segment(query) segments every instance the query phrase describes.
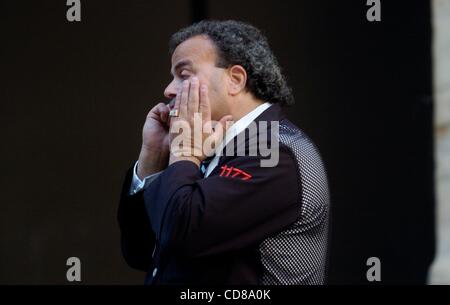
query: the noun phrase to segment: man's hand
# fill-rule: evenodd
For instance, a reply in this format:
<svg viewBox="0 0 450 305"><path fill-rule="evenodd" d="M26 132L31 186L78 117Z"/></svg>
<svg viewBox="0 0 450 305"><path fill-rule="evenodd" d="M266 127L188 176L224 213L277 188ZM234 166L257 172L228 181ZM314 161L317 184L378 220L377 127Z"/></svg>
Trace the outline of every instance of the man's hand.
<svg viewBox="0 0 450 305"><path fill-rule="evenodd" d="M170 112L169 106L163 103L159 103L151 109L147 116L143 129L142 140L142 145L138 163L137 174L140 179L142 179L149 175L162 170L167 167L169 159L169 110Z"/></svg>
<svg viewBox="0 0 450 305"><path fill-rule="evenodd" d="M177 94L174 109L178 109L178 117L171 117L170 126L170 157L169 164L182 160L189 160L195 163L199 166L201 161L214 154L215 148L222 142L224 134L231 124L226 122L233 120L231 115L225 115L220 121L215 123L211 121L211 111L207 85L199 82L198 78L193 77L191 81L185 80L179 93Z"/></svg>

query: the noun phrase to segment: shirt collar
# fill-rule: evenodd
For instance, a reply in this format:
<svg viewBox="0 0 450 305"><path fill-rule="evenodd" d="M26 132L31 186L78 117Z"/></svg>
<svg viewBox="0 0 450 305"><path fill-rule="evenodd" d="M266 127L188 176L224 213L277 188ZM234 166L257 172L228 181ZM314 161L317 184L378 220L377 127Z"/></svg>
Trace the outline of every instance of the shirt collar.
<svg viewBox="0 0 450 305"><path fill-rule="evenodd" d="M265 102L254 109L245 115L233 124L227 131L223 142L219 145L215 151L216 156L220 156L224 147L235 137L240 133L246 129L259 115L267 109L273 105L269 102Z"/></svg>

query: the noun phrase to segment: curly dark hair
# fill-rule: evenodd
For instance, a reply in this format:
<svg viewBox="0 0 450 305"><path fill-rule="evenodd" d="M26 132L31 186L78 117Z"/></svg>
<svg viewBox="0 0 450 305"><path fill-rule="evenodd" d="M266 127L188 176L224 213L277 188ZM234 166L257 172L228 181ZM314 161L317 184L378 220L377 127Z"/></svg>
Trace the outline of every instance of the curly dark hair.
<svg viewBox="0 0 450 305"><path fill-rule="evenodd" d="M281 69L276 58L270 48L266 37L255 27L247 23L231 20L222 21L214 20L203 20L180 30L172 35L169 42L169 54L172 55L178 45L192 37L200 35L205 35L216 45L218 56L216 66L222 68L227 68L233 65L240 65L247 71L247 79L246 88L257 98L266 101L288 105L294 104L294 100L291 88L287 84L285 77L281 74Z"/></svg>

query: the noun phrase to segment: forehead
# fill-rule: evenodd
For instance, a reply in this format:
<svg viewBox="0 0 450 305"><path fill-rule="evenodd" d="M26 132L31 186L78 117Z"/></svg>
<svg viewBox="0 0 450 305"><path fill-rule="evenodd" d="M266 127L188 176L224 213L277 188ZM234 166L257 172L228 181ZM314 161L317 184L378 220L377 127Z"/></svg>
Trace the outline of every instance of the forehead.
<svg viewBox="0 0 450 305"><path fill-rule="evenodd" d="M199 35L190 38L178 45L174 52L172 56L172 67L175 67L179 62L186 61L190 61L194 64L209 62L214 63L216 58L216 51L215 46L211 40L207 36L203 35Z"/></svg>

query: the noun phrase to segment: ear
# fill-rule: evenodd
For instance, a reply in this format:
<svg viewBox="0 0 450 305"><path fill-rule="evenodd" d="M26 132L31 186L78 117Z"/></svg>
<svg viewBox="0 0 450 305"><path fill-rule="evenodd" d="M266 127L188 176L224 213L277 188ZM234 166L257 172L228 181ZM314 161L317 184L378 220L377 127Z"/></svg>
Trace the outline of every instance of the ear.
<svg viewBox="0 0 450 305"><path fill-rule="evenodd" d="M245 70L242 66L238 65L234 65L228 69L229 83L228 89L228 93L233 96L238 94L244 90L246 86L247 78L247 74Z"/></svg>

